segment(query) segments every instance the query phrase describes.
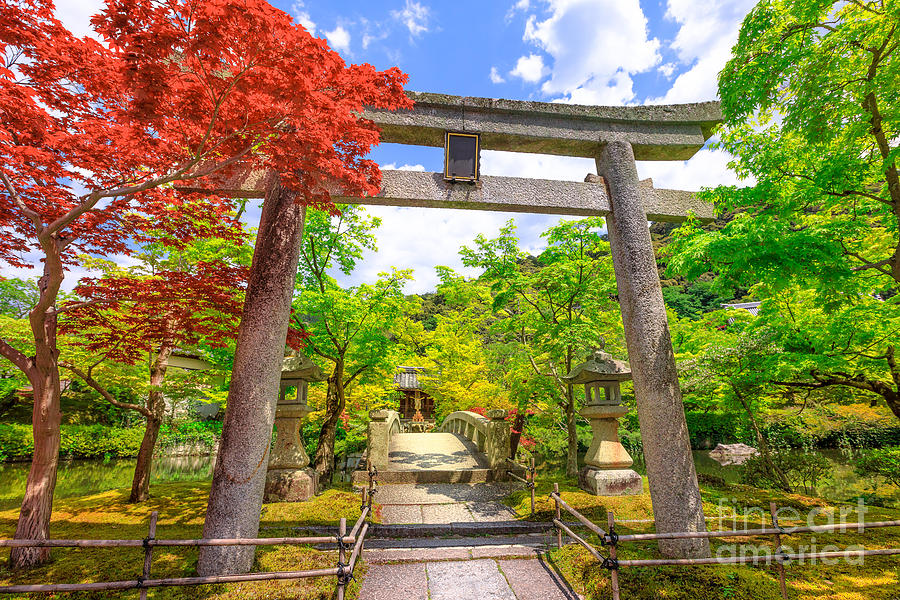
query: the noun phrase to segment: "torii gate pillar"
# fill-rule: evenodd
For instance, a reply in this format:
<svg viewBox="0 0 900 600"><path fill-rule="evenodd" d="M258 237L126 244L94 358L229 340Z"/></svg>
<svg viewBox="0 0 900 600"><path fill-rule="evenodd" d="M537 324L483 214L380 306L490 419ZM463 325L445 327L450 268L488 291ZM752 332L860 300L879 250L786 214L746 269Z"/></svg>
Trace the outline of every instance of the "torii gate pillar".
<svg viewBox="0 0 900 600"><path fill-rule="evenodd" d="M606 180L611 209L606 219L629 358L631 366L639 421L657 531L676 531L690 523L697 532L706 528L690 445L664 302L645 212L641 202L638 176L632 146L629 142L617 141L606 144L597 160L598 173ZM660 549L665 556L708 557L710 552L708 539L660 540Z"/></svg>

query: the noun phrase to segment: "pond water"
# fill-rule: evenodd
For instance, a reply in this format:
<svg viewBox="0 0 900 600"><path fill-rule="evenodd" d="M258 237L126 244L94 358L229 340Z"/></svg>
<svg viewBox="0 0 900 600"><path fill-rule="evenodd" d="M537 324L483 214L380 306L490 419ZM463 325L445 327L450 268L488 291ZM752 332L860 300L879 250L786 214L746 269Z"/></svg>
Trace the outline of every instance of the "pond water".
<svg viewBox="0 0 900 600"><path fill-rule="evenodd" d="M136 460L72 460L60 462L56 487L54 495L58 498L86 495L119 488L131 488ZM180 456L176 457L159 457L154 460L150 483L211 481L216 456ZM16 507L22 500L30 462L0 463L0 508ZM362 454L357 453L339 457L336 462L335 482L349 482Z"/></svg>
<svg viewBox="0 0 900 600"><path fill-rule="evenodd" d="M91 494L118 488L130 488L134 472L136 460L72 460L60 462L55 493L55 498L61 498ZM185 457L160 457L154 460L151 476L151 483L190 481L211 481L215 456L187 456ZM30 464L26 462L0 463L0 507L18 506L24 494L25 484Z"/></svg>
<svg viewBox="0 0 900 600"><path fill-rule="evenodd" d="M855 474L853 464L854 454L836 449L820 449L813 451L829 460L833 468L833 474L817 484L816 495L831 501L847 501L873 492L873 482L861 479ZM693 455L698 474L714 476L724 479L727 483L740 483L740 465L721 465L709 455L709 450L694 450ZM893 506L900 506L900 490L894 486L879 485L877 491L881 501ZM538 470L548 474L564 470L564 460L546 460L537 465ZM641 456L635 459L634 469L641 474L645 475L645 469ZM579 454L579 462L583 464L583 454ZM802 450L791 450L790 452L802 452Z"/></svg>

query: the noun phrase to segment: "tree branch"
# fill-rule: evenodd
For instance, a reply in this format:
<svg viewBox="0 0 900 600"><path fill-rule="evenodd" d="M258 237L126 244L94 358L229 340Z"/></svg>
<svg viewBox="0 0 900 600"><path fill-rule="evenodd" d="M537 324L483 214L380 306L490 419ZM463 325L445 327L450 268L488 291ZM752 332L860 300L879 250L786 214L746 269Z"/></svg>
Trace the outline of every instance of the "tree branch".
<svg viewBox="0 0 900 600"><path fill-rule="evenodd" d="M127 403L118 401L110 392L92 377L91 372L93 367L86 372L75 366L67 363L61 363L62 366L73 373L80 378L113 405L119 408L136 411L147 418L151 418L152 414L149 409L135 404Z"/></svg>

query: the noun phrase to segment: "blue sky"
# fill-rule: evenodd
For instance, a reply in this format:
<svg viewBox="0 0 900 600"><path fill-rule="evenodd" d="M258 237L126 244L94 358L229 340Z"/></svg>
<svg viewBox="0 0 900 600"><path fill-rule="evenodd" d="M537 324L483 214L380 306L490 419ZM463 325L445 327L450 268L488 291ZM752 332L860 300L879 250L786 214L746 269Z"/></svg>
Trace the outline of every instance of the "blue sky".
<svg viewBox="0 0 900 600"><path fill-rule="evenodd" d="M273 5L291 14L317 37L324 37L349 63L368 62L381 69L396 65L409 75L408 89L462 95L606 105L695 102L716 99L716 76L728 58L742 18L756 2L748 0L362 0L339 1L305 0L271 0ZM560 217L451 210L369 207L384 220L378 236L378 252L368 255L347 284L371 280L392 266L415 269L416 282L407 288L411 293L434 289L434 265L448 265L461 270L457 249L480 233L493 236L506 219L515 219L524 246L534 252L541 251L540 233ZM638 163L640 176L653 178L656 186L692 190L724 183L737 183L722 153L704 149L688 162ZM592 160L537 155L482 152L482 174L577 180L596 170ZM373 155L382 167L441 171L442 150L383 144ZM88 34L89 17L100 9L101 0L57 0L57 14L75 33ZM70 288L82 273L72 273L67 282Z"/></svg>

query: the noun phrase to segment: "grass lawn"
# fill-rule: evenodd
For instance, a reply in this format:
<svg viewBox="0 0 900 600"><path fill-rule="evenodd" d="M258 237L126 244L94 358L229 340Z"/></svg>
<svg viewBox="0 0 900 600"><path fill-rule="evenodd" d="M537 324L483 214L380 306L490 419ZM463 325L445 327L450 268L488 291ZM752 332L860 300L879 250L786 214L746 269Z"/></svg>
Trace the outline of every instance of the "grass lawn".
<svg viewBox="0 0 900 600"><path fill-rule="evenodd" d="M781 598L776 569L771 567L731 566L693 566L687 567L622 568L619 575L622 598L629 600L657 599L682 600L777 600ZM786 568L788 592L791 600L900 600L900 556L866 557L863 565L853 565L843 561L826 564L807 565L789 564ZM791 507L801 520L782 520L782 525L799 525L806 521L810 511L817 511L813 518L816 524L839 523L841 509L848 513L845 522L857 522L855 505L826 502L820 499L718 482L701 486L705 515L709 516L738 514L741 518L707 521L710 529L740 529L767 526L768 504L773 500L780 507ZM606 511L613 511L617 520L652 519L652 507L645 477L643 495L627 497L596 497L583 492L572 481L560 484L561 497L571 506L606 529ZM551 551L549 560L587 600L611 598L608 574L586 550L572 541L561 549ZM831 551L862 545L867 549L900 547L900 528L885 528L842 534L804 534L782 538L785 545L804 552ZM554 515L554 504L549 498L552 482L538 479L536 487L536 514L529 520L546 521ZM619 546L619 559L660 558L653 543L626 542ZM729 546L745 542L756 545L771 545L772 538L729 538L712 540L713 555L731 556ZM865 521L900 520L900 510L866 506ZM530 512L529 495L525 490L512 493L507 502L520 513L526 515ZM652 532L652 523L623 522L616 528L619 534ZM600 541L581 528L578 533L593 543Z"/></svg>
<svg viewBox="0 0 900 600"><path fill-rule="evenodd" d="M129 489L119 489L91 495L57 500L54 505L50 536L59 539L141 539L146 537L150 513L155 510L159 513L157 538L200 538L210 484L206 483L169 483L152 485L150 500L140 504L127 503ZM53 550L51 563L23 573L12 573L7 566L8 550L4 550L0 579L2 585L33 583L77 583L104 580L131 580L140 576L143 564L143 550L139 548L62 548ZM349 529L360 515L360 496L349 491L349 487L327 490L313 501L298 503L276 503L264 505L260 528L273 528L259 532L263 537L282 537L298 535L290 527L321 525L336 527L341 516L347 517ZM334 576L295 581L243 583L149 590L149 599L197 599L288 598L306 600L331 598L335 587ZM259 547L256 556L255 571L302 570L335 567L335 557L308 547ZM198 550L184 548L155 548L151 578L194 576ZM40 596L47 598L138 598L138 591L73 593ZM12 538L19 511L16 507L0 510L0 538ZM358 583L354 582L349 587L348 599L358 595ZM365 571L365 564L359 563L356 570L357 577Z"/></svg>

